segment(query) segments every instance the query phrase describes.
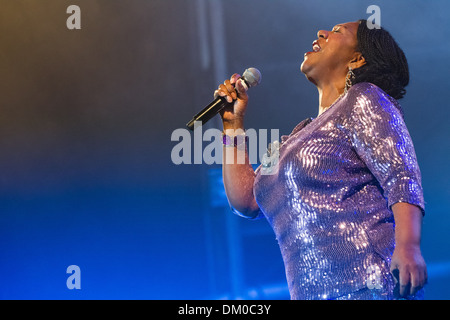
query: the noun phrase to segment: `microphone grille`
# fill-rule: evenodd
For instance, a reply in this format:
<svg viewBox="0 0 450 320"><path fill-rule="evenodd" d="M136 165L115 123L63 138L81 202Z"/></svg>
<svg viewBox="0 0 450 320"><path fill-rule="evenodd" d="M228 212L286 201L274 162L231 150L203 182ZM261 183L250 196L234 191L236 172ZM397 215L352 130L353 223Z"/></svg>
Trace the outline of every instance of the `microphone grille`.
<svg viewBox="0 0 450 320"><path fill-rule="evenodd" d="M242 77L245 81L249 87L253 87L257 85L261 82L261 74L259 70L255 68L251 67L251 68L246 69L243 74Z"/></svg>

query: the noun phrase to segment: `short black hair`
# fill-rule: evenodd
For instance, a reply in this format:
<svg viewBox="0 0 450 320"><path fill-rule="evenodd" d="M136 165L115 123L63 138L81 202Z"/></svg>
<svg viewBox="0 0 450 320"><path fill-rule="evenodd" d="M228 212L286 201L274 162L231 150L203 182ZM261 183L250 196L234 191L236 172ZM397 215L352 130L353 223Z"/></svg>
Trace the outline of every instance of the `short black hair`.
<svg viewBox="0 0 450 320"><path fill-rule="evenodd" d="M409 69L407 60L404 53L390 33L381 27L375 28L368 28L366 20L362 19L359 23L357 34L358 50L365 59L365 63L361 68L354 69L355 77L352 82L354 84L361 82L369 82L376 85L392 97L396 99L402 99L406 92L405 88L409 82Z"/></svg>

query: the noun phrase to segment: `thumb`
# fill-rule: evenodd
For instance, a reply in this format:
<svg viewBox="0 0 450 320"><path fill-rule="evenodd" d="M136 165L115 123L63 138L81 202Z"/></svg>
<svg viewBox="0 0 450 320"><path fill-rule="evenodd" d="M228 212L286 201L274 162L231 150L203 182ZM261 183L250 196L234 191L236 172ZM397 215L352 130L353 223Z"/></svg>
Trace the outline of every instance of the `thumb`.
<svg viewBox="0 0 450 320"><path fill-rule="evenodd" d="M244 94L246 95L248 88L248 87L244 80L242 79L237 79L235 87L236 89L239 94Z"/></svg>

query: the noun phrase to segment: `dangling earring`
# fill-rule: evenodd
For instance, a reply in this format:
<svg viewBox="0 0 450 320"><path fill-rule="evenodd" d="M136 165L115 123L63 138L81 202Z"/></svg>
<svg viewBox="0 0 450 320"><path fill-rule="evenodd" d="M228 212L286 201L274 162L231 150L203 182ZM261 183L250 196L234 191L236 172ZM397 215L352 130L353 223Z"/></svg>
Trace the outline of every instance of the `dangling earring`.
<svg viewBox="0 0 450 320"><path fill-rule="evenodd" d="M351 82L355 79L355 75L352 68L350 67L349 66L349 70L347 74L345 83L344 94L346 94L352 85L353 83Z"/></svg>

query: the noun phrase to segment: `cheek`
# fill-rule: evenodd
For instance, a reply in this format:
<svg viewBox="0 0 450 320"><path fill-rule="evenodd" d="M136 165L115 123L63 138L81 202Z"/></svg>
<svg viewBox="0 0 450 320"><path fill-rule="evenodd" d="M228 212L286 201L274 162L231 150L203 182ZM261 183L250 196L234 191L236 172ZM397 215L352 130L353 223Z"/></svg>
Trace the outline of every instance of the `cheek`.
<svg viewBox="0 0 450 320"><path fill-rule="evenodd" d="M335 45L331 46L327 48L328 49L325 53L326 53L328 59L333 63L344 63L346 64L350 62L354 54L355 50L347 43L338 43Z"/></svg>

